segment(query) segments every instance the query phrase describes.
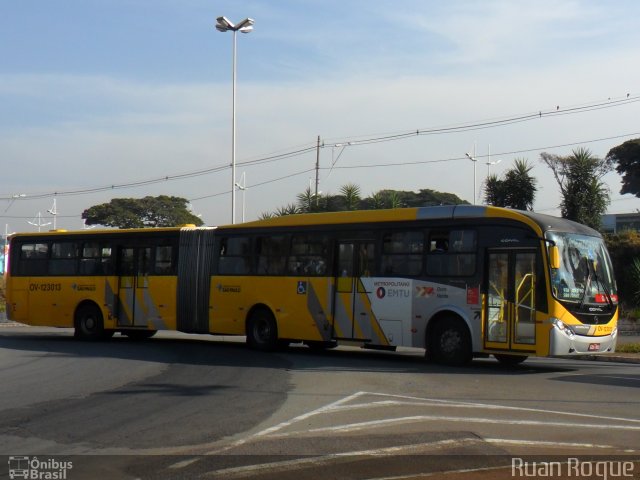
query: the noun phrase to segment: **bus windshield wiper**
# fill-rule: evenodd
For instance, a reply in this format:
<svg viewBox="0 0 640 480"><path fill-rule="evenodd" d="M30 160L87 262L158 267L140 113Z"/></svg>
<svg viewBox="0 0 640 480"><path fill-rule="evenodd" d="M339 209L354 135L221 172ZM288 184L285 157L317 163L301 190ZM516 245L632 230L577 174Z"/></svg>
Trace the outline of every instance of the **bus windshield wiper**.
<svg viewBox="0 0 640 480"><path fill-rule="evenodd" d="M596 284L601 286L607 300L608 305L610 310L613 310L614 306L612 298L608 288L607 287L606 282L600 279L600 277L598 274L596 269L594 269L594 274L593 276L596 283Z"/></svg>

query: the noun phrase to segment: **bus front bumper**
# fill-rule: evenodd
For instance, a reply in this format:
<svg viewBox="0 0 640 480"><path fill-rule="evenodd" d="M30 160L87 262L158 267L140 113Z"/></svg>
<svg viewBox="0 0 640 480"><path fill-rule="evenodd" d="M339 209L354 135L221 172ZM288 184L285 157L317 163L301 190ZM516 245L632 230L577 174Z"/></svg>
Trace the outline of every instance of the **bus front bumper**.
<svg viewBox="0 0 640 480"><path fill-rule="evenodd" d="M549 356L555 356L578 355L591 354L601 354L614 352L617 340L617 327L610 335L602 336L584 336L573 333L569 327L559 322L561 324L554 323L553 327L550 332L550 347Z"/></svg>

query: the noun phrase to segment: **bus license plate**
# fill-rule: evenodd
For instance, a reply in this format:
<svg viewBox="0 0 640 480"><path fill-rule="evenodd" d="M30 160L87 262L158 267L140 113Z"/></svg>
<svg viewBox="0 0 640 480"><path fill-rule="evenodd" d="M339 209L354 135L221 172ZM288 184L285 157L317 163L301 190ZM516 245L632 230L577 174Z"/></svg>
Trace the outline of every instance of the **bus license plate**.
<svg viewBox="0 0 640 480"><path fill-rule="evenodd" d="M590 345L589 343L588 350L591 351L599 351L600 349L600 344L598 343L591 343Z"/></svg>

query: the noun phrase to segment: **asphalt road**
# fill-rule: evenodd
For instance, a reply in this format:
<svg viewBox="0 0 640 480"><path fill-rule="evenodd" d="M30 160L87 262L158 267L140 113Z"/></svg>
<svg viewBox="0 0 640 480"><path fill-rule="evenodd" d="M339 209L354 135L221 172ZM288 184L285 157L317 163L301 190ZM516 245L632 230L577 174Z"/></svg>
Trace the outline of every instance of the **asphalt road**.
<svg viewBox="0 0 640 480"><path fill-rule="evenodd" d="M464 478L497 478L510 472L508 465L515 457L566 460L596 454L600 460L623 458L634 462L640 455L640 373L638 365L558 359L530 359L515 370L504 368L492 359L481 359L464 368L449 368L425 363L419 351L407 350L393 354L345 348L319 353L295 346L283 352L262 353L249 350L238 340L164 333L148 341L135 343L121 336L107 342L76 342L70 330L29 327L0 327L0 443L0 479L20 457L73 461L66 478L251 478L255 479L354 478ZM635 474L640 476L640 464L634 463Z"/></svg>

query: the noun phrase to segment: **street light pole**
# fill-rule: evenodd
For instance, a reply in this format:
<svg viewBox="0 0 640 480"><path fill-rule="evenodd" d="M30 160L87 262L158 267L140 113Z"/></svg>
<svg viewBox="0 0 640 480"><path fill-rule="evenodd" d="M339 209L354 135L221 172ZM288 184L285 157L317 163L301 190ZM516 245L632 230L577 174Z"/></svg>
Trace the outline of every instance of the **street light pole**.
<svg viewBox="0 0 640 480"><path fill-rule="evenodd" d="M233 48L232 53L233 57L232 64L232 148L231 157L232 179L231 184L232 188L231 213L231 223L235 224L236 185L236 42L236 35L239 30L242 33L250 33L253 29L254 20L248 17L235 25L225 17L222 16L217 18L216 29L221 32L231 31L233 34Z"/></svg>
<svg viewBox="0 0 640 480"><path fill-rule="evenodd" d="M246 182L246 171L242 173L241 178L241 183L237 182L236 181L235 186L241 190L242 190L242 223L246 222L245 221L246 198L246 191L247 187Z"/></svg>
<svg viewBox="0 0 640 480"><path fill-rule="evenodd" d="M488 167L487 177L490 176L490 168L492 165L496 165L500 163L501 161L501 159L493 162L491 160L490 145L489 143L488 150L488 155L486 164Z"/></svg>
<svg viewBox="0 0 640 480"><path fill-rule="evenodd" d="M473 156L468 153L464 153L473 163L474 170L473 187L473 205L476 205L476 169L477 159Z"/></svg>

